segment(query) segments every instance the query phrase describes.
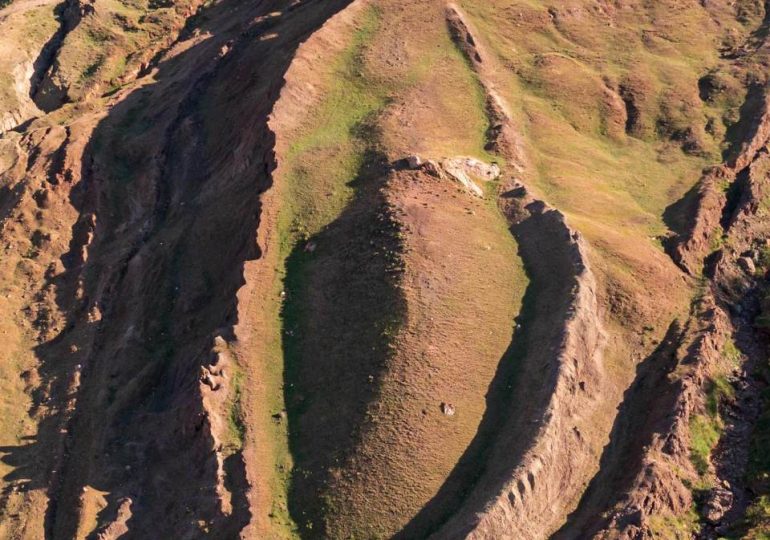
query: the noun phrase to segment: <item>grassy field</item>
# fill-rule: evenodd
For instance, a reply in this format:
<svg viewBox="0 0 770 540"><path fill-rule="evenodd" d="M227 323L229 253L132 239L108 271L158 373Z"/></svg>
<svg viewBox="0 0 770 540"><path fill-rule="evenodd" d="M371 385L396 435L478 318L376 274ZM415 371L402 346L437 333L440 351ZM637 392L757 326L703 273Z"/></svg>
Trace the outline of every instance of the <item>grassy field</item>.
<svg viewBox="0 0 770 540"><path fill-rule="evenodd" d="M589 8L578 2L557 2L546 0L460 1L498 59L508 68L504 95L511 104L537 172L529 181L538 193L563 212L587 238L591 246L594 266L609 296L608 315L614 336L606 355L608 371L624 386L634 353L650 345L676 315L686 316L691 298L698 296L696 282L683 280L663 251L663 239L682 226L686 205L673 205L696 185L704 168L722 161L738 136L740 108L748 94L738 71L729 69L719 52L741 44L761 23L761 14L747 2L739 7L740 23L721 26L717 21L735 20L731 7L692 8L673 1ZM691 458L701 478L696 490L710 487L709 459L723 429L718 403L732 399L731 388L723 377L715 376L707 394L707 411L691 419ZM677 522L656 523L660 534L683 534L697 526L696 512ZM736 360L725 359L724 373L729 372ZM763 509L761 503L752 511L758 516Z"/></svg>

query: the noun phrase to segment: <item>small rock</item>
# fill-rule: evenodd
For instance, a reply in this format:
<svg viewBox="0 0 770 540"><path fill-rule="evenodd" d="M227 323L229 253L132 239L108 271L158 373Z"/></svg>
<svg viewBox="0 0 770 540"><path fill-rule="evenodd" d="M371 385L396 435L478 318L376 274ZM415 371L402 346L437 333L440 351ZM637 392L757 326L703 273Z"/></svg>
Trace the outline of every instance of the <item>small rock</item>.
<svg viewBox="0 0 770 540"><path fill-rule="evenodd" d="M720 487L716 487L710 492L704 508L704 518L710 523L715 524L719 522L722 518L730 509L733 503L733 494L728 490Z"/></svg>
<svg viewBox="0 0 770 540"><path fill-rule="evenodd" d="M305 245L304 250L307 253L312 253L317 249L317 245L315 242L311 241Z"/></svg>
<svg viewBox="0 0 770 540"><path fill-rule="evenodd" d="M453 405L448 403L442 402L440 407L442 412L445 416L454 416L456 411L454 406Z"/></svg>
<svg viewBox="0 0 770 540"><path fill-rule="evenodd" d="M210 373L207 368L202 368L201 383L202 383L210 387L212 391L216 391L220 389L221 385L216 381L214 379Z"/></svg>
<svg viewBox="0 0 770 540"><path fill-rule="evenodd" d="M51 204L51 198L49 190L45 189L40 189L34 193L33 197L37 204L39 208L46 209L50 208Z"/></svg>
<svg viewBox="0 0 770 540"><path fill-rule="evenodd" d="M756 271L756 267L754 261L749 257L742 257L737 260L740 267L747 273L753 275Z"/></svg>
<svg viewBox="0 0 770 540"><path fill-rule="evenodd" d="M406 158L407 167L410 169L417 169L424 163L419 155L411 155Z"/></svg>
<svg viewBox="0 0 770 540"><path fill-rule="evenodd" d="M438 178L443 178L443 172L440 165L435 161L429 160L424 163L423 170L427 173Z"/></svg>

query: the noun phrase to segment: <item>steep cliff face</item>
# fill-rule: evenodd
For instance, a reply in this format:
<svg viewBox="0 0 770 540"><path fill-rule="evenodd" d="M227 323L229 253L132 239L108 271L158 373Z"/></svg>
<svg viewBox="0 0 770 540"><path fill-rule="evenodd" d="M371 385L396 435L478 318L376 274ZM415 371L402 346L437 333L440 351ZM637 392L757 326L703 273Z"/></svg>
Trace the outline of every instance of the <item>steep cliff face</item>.
<svg viewBox="0 0 770 540"><path fill-rule="evenodd" d="M768 225L767 13L762 1L662 2L370 0L65 1L15 0L0 8L0 342L0 538L678 538L761 535L767 523L766 396Z"/></svg>

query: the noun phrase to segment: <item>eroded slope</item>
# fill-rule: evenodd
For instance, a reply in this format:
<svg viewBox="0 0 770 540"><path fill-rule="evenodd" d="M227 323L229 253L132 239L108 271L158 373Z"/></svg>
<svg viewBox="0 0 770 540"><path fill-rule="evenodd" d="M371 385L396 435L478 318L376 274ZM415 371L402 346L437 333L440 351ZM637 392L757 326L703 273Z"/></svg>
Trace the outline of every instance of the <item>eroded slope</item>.
<svg viewBox="0 0 770 540"><path fill-rule="evenodd" d="M250 3L34 2L16 0L0 11L2 61L0 162L1 280L2 381L0 535L7 538L229 537L258 538L491 538L678 537L763 534L767 495L760 369L765 363L767 114L765 84L766 7L759 1L564 2L508 0L446 2L277 0Z"/></svg>

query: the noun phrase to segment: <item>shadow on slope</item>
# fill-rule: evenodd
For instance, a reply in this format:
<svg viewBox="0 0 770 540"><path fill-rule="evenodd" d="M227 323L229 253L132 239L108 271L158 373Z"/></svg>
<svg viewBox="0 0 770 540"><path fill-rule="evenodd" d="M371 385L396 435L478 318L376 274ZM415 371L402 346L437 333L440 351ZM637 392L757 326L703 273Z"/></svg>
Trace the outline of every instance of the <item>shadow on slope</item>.
<svg viewBox="0 0 770 540"><path fill-rule="evenodd" d="M201 403L200 368L211 362L214 337L231 339L237 313L236 293L243 284L243 262L261 257L255 238L260 222L260 194L271 186L274 137L266 123L297 45L349 1L309 2L291 8L288 1L268 1L250 5L227 0L209 8L200 21L203 38L188 49L159 64L154 83L136 89L115 104L97 126L82 156L82 176L71 190L71 203L81 215L73 227L70 251L62 257L64 271L51 273L41 292L55 291L58 308L68 319L62 333L37 347L42 383L35 395L36 408L45 403L51 414L40 424L36 442L8 449L3 461L16 466L15 476L29 472L30 488L48 488L46 538L74 538L81 514L99 512L91 537L111 527L130 538L167 537L235 537L250 521L243 459L239 450L224 459L222 480L210 427L211 418ZM106 492L106 507L94 506L90 492ZM28 463L42 455L47 466L34 469ZM128 499L130 512L112 524Z"/></svg>
<svg viewBox="0 0 770 540"><path fill-rule="evenodd" d="M405 301L398 285L401 268L401 243L396 222L381 190L388 179L386 157L374 151L368 151L351 186L357 190L354 199L337 219L306 242L297 245L286 262L285 292L287 296L282 312L285 361L285 393L289 422L290 448L295 461L289 496L290 510L306 538L323 538L332 496L327 492L333 471L343 468L358 440L358 434L371 420L369 406L377 399L379 379L393 350L390 343L405 315Z"/></svg>

